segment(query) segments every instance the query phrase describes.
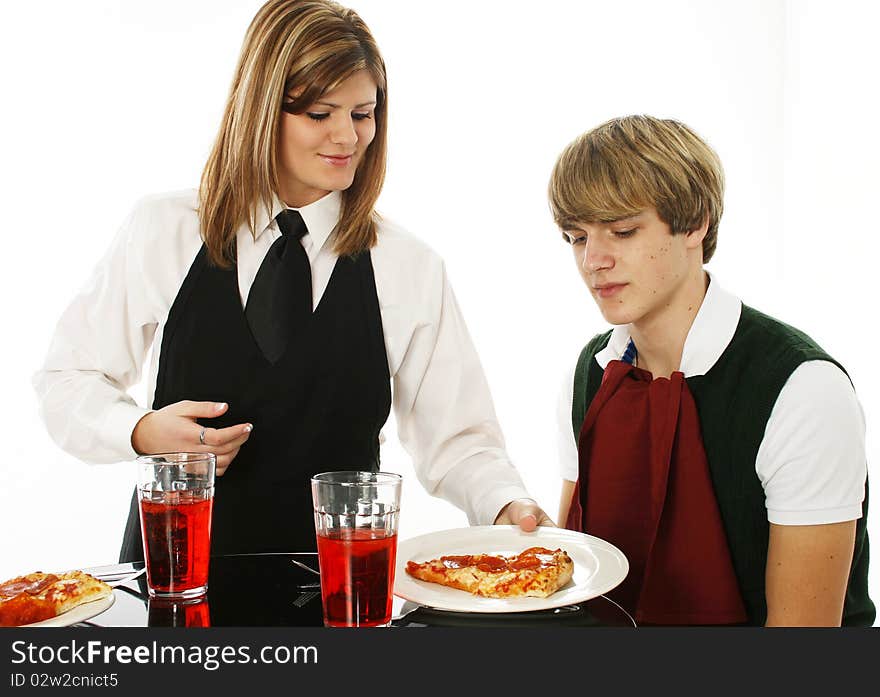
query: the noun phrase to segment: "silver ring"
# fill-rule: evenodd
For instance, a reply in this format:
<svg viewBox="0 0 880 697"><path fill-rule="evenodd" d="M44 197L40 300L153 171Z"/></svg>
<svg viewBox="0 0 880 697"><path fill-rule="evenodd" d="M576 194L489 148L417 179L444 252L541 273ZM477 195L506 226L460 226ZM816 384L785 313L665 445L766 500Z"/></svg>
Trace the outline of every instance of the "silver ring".
<svg viewBox="0 0 880 697"><path fill-rule="evenodd" d="M206 429L207 428L203 427L200 432L199 437L199 441L201 445L205 445L205 439Z"/></svg>

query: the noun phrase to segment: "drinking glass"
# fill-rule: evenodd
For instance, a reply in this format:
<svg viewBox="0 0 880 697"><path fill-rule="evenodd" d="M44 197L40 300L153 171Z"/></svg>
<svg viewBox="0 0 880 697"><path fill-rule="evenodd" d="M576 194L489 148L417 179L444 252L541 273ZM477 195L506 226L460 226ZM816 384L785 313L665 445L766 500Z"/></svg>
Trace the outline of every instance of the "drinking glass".
<svg viewBox="0 0 880 697"><path fill-rule="evenodd" d="M325 626L348 627L388 626L391 620L401 484L401 475L383 472L339 471L317 474L311 480L320 574L324 621Z"/></svg>
<svg viewBox="0 0 880 697"><path fill-rule="evenodd" d="M204 595L207 590L210 553L211 520L216 466L216 457L209 453L190 453L180 452L137 457L138 477L137 487L147 575L147 585L150 596L164 598L191 598Z"/></svg>

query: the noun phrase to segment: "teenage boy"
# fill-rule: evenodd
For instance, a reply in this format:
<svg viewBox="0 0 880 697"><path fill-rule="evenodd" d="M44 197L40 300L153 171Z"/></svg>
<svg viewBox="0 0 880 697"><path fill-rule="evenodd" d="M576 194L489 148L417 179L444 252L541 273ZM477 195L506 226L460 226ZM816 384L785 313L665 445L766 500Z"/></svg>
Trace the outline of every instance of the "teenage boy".
<svg viewBox="0 0 880 697"><path fill-rule="evenodd" d="M568 454L564 459L559 524L609 540L624 552L631 566L626 580L610 594L642 624L873 625L876 610L868 595L867 478L864 416L845 370L804 333L744 305L703 268L715 251L723 203L723 172L716 153L688 127L676 121L634 115L610 121L580 136L563 151L554 168L549 189L552 214L572 250L580 273L604 318L616 328L593 338L581 351L564 403Z"/></svg>

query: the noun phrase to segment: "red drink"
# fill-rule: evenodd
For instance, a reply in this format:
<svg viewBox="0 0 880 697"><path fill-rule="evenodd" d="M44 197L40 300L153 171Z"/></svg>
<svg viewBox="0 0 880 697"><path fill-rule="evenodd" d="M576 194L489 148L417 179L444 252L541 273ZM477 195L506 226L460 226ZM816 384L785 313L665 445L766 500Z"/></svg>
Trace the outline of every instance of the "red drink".
<svg viewBox="0 0 880 697"><path fill-rule="evenodd" d="M210 554L210 538L212 498L196 500L180 500L185 492L167 492L165 502L144 499L140 501L141 522L143 535L149 588L159 594L185 597L203 594L207 586Z"/></svg>
<svg viewBox="0 0 880 697"><path fill-rule="evenodd" d="M330 530L326 535L318 534L317 538L324 618L326 626L378 626L388 624L391 619L397 535L383 530L360 529Z"/></svg>

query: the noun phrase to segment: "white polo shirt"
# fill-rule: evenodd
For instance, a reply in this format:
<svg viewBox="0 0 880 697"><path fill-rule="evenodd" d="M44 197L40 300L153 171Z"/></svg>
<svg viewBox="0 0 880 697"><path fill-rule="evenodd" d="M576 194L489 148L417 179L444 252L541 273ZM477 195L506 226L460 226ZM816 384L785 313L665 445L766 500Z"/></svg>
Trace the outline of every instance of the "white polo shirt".
<svg viewBox="0 0 880 697"><path fill-rule="evenodd" d="M771 413L755 462L756 472L764 488L769 522L782 525L805 525L841 522L860 518L867 474L864 415L849 378L835 364L825 361L806 361L794 371L782 389ZM685 341L679 370L687 377L703 375L712 368L732 340L739 321L742 307L741 300L723 289L711 274L711 281L704 300ZM571 417L575 363L566 373L558 409L560 470L564 479L575 482L578 477L577 442L572 430ZM594 357L601 368L622 356L630 340L630 325L619 325L613 329L608 345Z"/></svg>

